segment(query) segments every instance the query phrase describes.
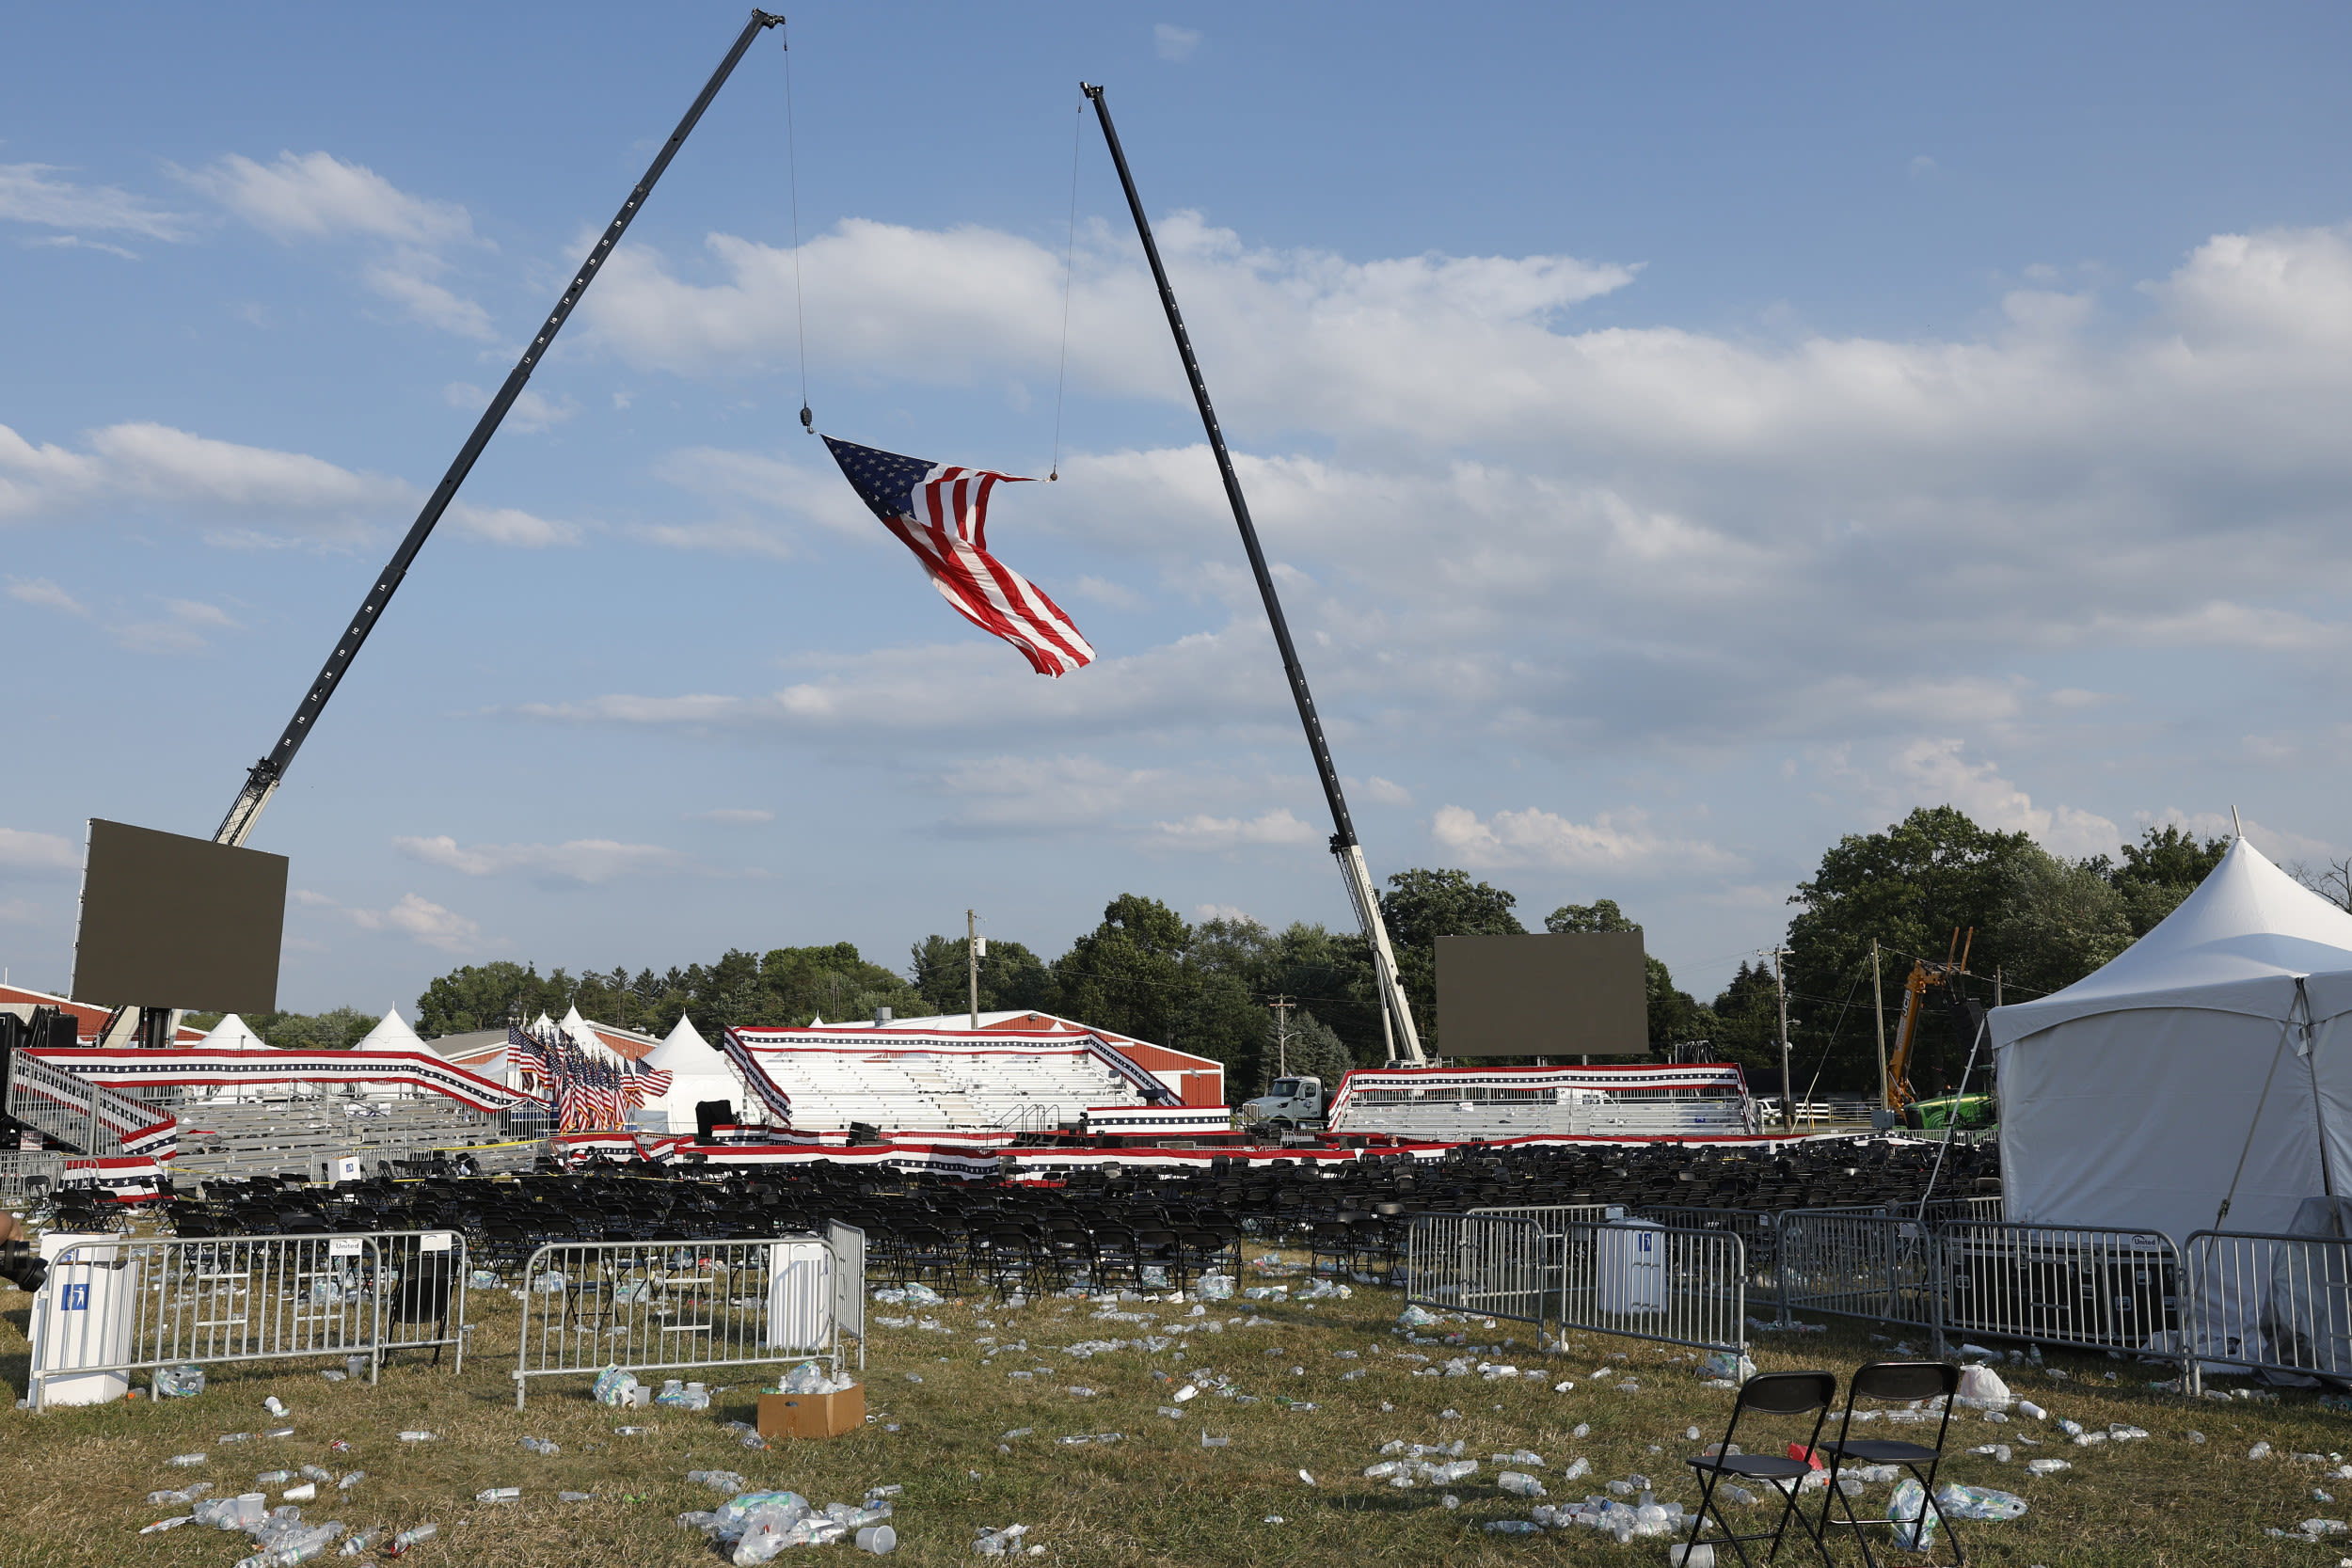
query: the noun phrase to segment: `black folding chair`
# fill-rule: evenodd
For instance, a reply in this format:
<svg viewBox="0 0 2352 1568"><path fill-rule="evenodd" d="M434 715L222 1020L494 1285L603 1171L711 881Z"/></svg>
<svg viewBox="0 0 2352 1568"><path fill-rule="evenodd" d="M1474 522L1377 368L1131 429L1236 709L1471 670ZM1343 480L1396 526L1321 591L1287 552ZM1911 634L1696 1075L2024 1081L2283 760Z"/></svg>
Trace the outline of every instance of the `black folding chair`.
<svg viewBox="0 0 2352 1568"><path fill-rule="evenodd" d="M1957 1366L1936 1361L1875 1362L1857 1369L1850 1382L1848 1401L1837 1437L1820 1446L1831 1458L1829 1489L1822 1505L1822 1531L1835 1528L1854 1528L1868 1568L1877 1568L1865 1526L1889 1527L1889 1518L1860 1519L1836 1484L1840 1469L1848 1465L1899 1465L1923 1485L1925 1493L1920 1519L1909 1527L1915 1533L1931 1516L1941 1525L1953 1554L1955 1568L1967 1562L1963 1549L1935 1497L1935 1479L1962 1373ZM1854 1439L1851 1434L1857 1398L1906 1402L1939 1398L1944 1402L1932 1446L1900 1439ZM1846 1518L1832 1518L1832 1510L1842 1505Z"/></svg>
<svg viewBox="0 0 2352 1568"><path fill-rule="evenodd" d="M1763 1416L1814 1416L1805 1449L1808 1454L1818 1447L1820 1430L1836 1399L1836 1376L1827 1370L1757 1374L1738 1390L1731 1418L1715 1453L1690 1457L1687 1461L1702 1481L1702 1494L1686 1548L1699 1544L1710 1513L1723 1535L1711 1543L1720 1560L1723 1546L1729 1545L1746 1568L1754 1568L1745 1543L1770 1540L1766 1561L1774 1560L1791 1518L1811 1541L1825 1566L1831 1561L1820 1533L1798 1504L1800 1485L1815 1467L1808 1460L1772 1454L1746 1454L1731 1452L1742 1416L1752 1411ZM1785 1487L1784 1504L1776 1527L1770 1532L1739 1533L1723 1513L1716 1496L1721 1483L1734 1477Z"/></svg>

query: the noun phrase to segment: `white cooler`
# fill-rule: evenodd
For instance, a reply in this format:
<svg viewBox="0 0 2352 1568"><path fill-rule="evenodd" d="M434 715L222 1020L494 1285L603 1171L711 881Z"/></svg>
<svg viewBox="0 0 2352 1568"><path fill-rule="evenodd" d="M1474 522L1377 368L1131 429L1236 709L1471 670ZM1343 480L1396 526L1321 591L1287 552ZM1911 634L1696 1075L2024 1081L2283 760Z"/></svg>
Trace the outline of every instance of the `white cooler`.
<svg viewBox="0 0 2352 1568"><path fill-rule="evenodd" d="M40 1239L40 1257L51 1264L47 1281L35 1300L31 1334L31 1370L42 1405L103 1403L124 1397L130 1383L126 1371L105 1371L69 1376L78 1368L124 1362L131 1357L140 1269L113 1235L52 1233ZM76 1256L62 1264L56 1259L70 1250Z"/></svg>

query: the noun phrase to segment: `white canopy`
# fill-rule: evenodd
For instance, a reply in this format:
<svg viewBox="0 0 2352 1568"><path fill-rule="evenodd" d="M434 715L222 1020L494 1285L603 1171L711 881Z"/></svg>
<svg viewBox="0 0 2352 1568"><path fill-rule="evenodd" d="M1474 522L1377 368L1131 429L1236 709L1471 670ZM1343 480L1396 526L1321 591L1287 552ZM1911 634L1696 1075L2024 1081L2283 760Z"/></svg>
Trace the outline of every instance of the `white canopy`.
<svg viewBox="0 0 2352 1568"><path fill-rule="evenodd" d="M202 1044L205 1049L231 1050L262 1050L272 1049L246 1024L239 1015L230 1013L223 1017L205 1037Z"/></svg>
<svg viewBox="0 0 2352 1568"><path fill-rule="evenodd" d="M359 1051L421 1051L425 1049L422 1041L402 1019L395 1008L389 1009L383 1020L353 1048Z"/></svg>
<svg viewBox="0 0 2352 1568"><path fill-rule="evenodd" d="M579 1012L576 1006L569 1007L560 1026L581 1050L613 1064L625 1064L627 1059L612 1048L608 1043Z"/></svg>
<svg viewBox="0 0 2352 1568"><path fill-rule="evenodd" d="M2295 882L2241 838L2200 887L2163 922L2106 967L2055 995L1994 1010L1989 1023L1998 1071L2004 1192L2010 1220L2162 1231L2183 1245L2197 1229L2285 1232L2305 1198L2352 1191L2352 915Z"/></svg>
<svg viewBox="0 0 2352 1568"><path fill-rule="evenodd" d="M667 1093L647 1101L639 1114L640 1123L655 1131L676 1132L695 1131L695 1107L701 1101L725 1100L741 1109L742 1090L734 1069L723 1054L705 1041L688 1017L682 1016L676 1025L644 1059L646 1068L670 1071L675 1076Z"/></svg>

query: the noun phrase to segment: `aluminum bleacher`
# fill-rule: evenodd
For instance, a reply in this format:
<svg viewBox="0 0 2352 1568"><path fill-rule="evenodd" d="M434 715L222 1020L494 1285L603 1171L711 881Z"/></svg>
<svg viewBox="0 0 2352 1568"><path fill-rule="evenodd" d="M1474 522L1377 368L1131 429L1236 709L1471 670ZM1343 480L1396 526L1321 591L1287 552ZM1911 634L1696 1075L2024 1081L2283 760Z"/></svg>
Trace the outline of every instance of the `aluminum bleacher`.
<svg viewBox="0 0 2352 1568"><path fill-rule="evenodd" d="M1104 1054L1111 1049L1090 1037L950 1036L904 1029L834 1033L813 1030L742 1030L736 1033L750 1058L789 1101L795 1132L836 1131L858 1122L888 1132L986 1132L1078 1126L1089 1107L1147 1103L1151 1075Z"/></svg>

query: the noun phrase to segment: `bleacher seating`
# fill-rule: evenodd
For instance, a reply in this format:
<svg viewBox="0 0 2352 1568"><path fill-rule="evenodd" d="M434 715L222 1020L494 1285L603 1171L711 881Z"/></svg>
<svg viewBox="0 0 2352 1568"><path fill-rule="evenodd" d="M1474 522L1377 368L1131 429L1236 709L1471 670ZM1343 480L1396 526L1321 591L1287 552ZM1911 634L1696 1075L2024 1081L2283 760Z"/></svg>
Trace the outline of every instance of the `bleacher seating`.
<svg viewBox="0 0 2352 1568"><path fill-rule="evenodd" d="M1003 1045L965 1048L927 1044L905 1050L805 1048L755 1051L755 1059L791 1101L793 1128L802 1132L834 1131L860 1123L892 1132L968 1132L1075 1125L1089 1107L1145 1103L1136 1087L1085 1050L1066 1049L1023 1050Z"/></svg>

